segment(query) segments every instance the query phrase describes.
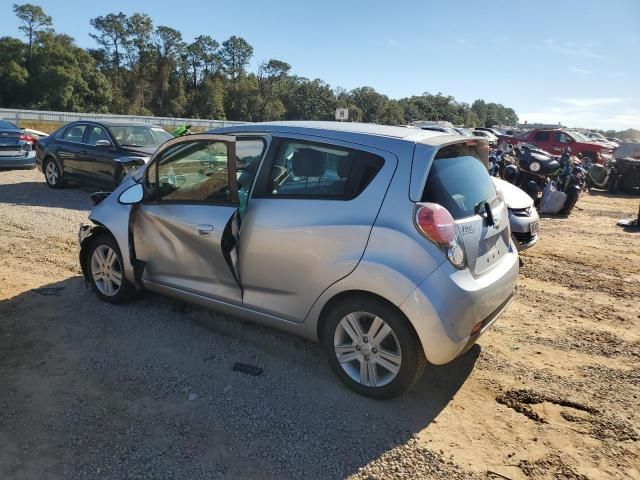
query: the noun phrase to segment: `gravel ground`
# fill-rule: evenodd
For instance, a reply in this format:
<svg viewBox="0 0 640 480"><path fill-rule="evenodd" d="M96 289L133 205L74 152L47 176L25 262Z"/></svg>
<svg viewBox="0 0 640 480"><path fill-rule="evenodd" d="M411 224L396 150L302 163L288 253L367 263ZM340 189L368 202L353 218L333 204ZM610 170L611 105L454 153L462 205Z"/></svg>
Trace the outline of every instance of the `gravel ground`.
<svg viewBox="0 0 640 480"><path fill-rule="evenodd" d="M150 294L122 307L103 304L86 287L77 266L77 225L85 220L89 206L88 193L79 189L49 190L37 171L0 172L0 479L303 478L321 479L510 478L640 478L639 346L640 234L623 231L614 225L621 212L637 211L638 198L585 195L570 219L542 218L542 242L525 255L518 298L492 330L466 355L447 367L429 367L422 381L402 398L384 402L371 401L346 390L332 374L318 345L280 332ZM232 370L236 361L258 366L264 371L256 377Z"/></svg>

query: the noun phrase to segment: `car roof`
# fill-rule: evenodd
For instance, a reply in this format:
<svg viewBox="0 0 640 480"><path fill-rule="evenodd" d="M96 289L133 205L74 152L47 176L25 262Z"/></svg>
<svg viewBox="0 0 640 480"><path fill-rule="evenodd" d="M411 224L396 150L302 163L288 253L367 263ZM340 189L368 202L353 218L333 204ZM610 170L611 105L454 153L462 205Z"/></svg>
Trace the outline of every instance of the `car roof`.
<svg viewBox="0 0 640 480"><path fill-rule="evenodd" d="M439 146L447 143L451 143L452 139L459 139L466 138L459 135L450 135L439 132L417 128L409 128L365 123L321 121L283 121L279 122L268 122L244 124L212 130L208 133L260 132L267 133L284 133L303 134L347 140L349 136L365 137L417 143L423 143L433 146Z"/></svg>
<svg viewBox="0 0 640 480"><path fill-rule="evenodd" d="M91 123L100 124L109 127L152 127L161 128L154 124L143 122L136 122L118 121L106 120L88 119L85 119L72 122L69 124L82 123Z"/></svg>

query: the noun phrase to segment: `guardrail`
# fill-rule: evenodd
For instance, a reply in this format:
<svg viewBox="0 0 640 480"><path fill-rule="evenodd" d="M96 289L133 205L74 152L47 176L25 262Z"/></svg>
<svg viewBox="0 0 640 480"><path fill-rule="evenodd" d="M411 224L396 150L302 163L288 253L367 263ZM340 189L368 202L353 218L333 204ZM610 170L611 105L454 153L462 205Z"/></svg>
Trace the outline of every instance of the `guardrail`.
<svg viewBox="0 0 640 480"><path fill-rule="evenodd" d="M0 108L0 118L17 123L23 120L47 121L54 122L65 123L82 120L106 120L149 123L159 125L168 125L172 126L189 125L196 127L201 127L216 128L248 123L247 122L220 120L200 119L169 117L158 117L126 115L69 112L26 110Z"/></svg>

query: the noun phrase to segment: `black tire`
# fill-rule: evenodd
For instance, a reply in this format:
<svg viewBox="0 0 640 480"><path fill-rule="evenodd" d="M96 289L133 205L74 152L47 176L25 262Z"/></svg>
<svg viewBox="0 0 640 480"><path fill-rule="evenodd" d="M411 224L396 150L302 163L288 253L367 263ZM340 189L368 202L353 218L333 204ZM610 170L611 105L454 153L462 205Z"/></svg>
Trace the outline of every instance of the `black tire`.
<svg viewBox="0 0 640 480"><path fill-rule="evenodd" d="M583 154L583 158L587 158L591 161L590 162L594 164L597 163L597 157L596 153L592 152L584 152Z"/></svg>
<svg viewBox="0 0 640 480"><path fill-rule="evenodd" d="M88 279L92 289L102 301L113 304L122 304L129 300L135 294L135 288L126 279L124 275L122 256L116 241L110 234L100 234L92 241L90 246L84 259ZM112 294L106 294L104 286L104 281L102 281L101 286L97 285L96 280L92 271L92 259L97 249L102 247L107 247L113 251L117 257L117 261L119 265L119 270L121 278L119 288Z"/></svg>
<svg viewBox="0 0 640 480"><path fill-rule="evenodd" d="M54 188L56 189L64 187L66 184L63 174L57 162L51 157L47 157L43 163L43 172L45 177L45 181L50 188ZM57 172L57 176L55 180L47 175L48 168L52 168Z"/></svg>
<svg viewBox="0 0 640 480"><path fill-rule="evenodd" d="M426 364L426 359L419 339L407 318L395 307L377 298L364 295L350 297L333 306L327 315L323 330L322 341L328 361L332 369L344 384L361 395L376 399L388 399L398 396L414 385L423 375ZM334 337L339 324L344 317L355 312L367 312L382 319L392 330L400 346L401 358L400 367L394 379L385 385L378 387L367 386L351 378L339 363L334 347Z"/></svg>

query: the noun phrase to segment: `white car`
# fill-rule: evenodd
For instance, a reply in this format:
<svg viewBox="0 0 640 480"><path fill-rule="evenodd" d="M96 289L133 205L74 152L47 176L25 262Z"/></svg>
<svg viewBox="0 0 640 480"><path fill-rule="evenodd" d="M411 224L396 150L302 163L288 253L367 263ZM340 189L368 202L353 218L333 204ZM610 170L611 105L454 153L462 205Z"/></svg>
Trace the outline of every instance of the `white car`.
<svg viewBox="0 0 640 480"><path fill-rule="evenodd" d="M530 248L537 243L539 236L539 216L534 206L533 200L525 191L506 181L496 177L492 177L496 190L501 191L508 209L511 232L511 237L515 246L520 251Z"/></svg>

